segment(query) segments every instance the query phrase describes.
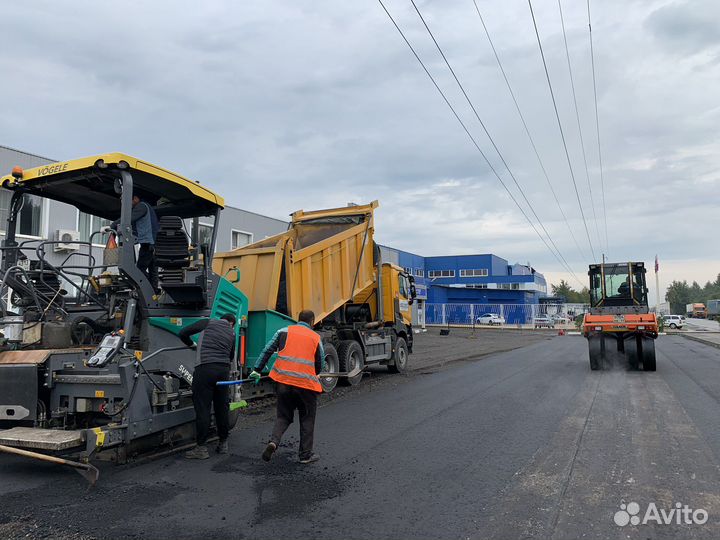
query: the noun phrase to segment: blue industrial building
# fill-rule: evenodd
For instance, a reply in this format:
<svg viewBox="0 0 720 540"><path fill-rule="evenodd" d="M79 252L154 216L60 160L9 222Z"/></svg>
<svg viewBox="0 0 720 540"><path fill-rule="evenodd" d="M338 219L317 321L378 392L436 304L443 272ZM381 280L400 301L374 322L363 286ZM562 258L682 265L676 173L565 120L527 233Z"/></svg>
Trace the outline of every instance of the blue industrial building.
<svg viewBox="0 0 720 540"><path fill-rule="evenodd" d="M397 264L414 276L418 294L413 309L414 323L425 324L426 304L473 305L477 308L470 308L476 315L484 312L480 305L488 305L488 311L498 313L498 304L503 304L502 313L510 324L528 322L529 312L523 307L529 304L538 304L540 298L547 296L547 285L544 276L529 265L510 264L507 260L492 254L425 257L381 245L383 260ZM466 320L469 312L461 310L444 310L444 319L451 322L456 317ZM437 323L439 318L438 311L427 312L427 324Z"/></svg>
<svg viewBox="0 0 720 540"><path fill-rule="evenodd" d="M492 254L426 257L388 247L382 246L383 258L401 266L415 277L419 298L430 303L512 304L537 304L540 298L547 295L547 284L543 275L530 266L518 264L510 265L507 260Z"/></svg>

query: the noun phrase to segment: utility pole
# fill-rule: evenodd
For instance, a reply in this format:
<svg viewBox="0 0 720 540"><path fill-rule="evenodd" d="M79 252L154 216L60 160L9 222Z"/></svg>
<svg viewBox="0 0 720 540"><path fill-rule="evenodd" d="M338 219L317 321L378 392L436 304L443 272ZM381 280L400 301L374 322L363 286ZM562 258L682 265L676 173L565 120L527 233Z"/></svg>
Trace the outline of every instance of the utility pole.
<svg viewBox="0 0 720 540"><path fill-rule="evenodd" d="M656 315L659 315L659 301L660 297L659 288L659 264L658 257L656 254L655 263L655 270L656 292L656 309L655 311Z"/></svg>

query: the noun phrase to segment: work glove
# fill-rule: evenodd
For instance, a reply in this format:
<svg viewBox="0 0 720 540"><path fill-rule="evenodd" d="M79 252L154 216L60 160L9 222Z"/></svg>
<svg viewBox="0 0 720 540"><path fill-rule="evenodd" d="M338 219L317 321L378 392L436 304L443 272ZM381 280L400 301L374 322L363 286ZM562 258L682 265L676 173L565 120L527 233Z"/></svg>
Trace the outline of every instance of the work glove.
<svg viewBox="0 0 720 540"><path fill-rule="evenodd" d="M100 230L101 233L107 233L114 232L112 228L109 226L103 226Z"/></svg>
<svg viewBox="0 0 720 540"><path fill-rule="evenodd" d="M249 378L253 380L253 384L257 385L260 382L261 374L254 370L249 374Z"/></svg>

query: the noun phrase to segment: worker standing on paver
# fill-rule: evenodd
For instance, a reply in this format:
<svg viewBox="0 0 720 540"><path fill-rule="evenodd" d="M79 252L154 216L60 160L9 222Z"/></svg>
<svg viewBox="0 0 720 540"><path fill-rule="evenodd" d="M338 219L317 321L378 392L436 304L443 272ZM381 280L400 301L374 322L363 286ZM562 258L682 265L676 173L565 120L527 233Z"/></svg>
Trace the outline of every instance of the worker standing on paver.
<svg viewBox="0 0 720 540"><path fill-rule="evenodd" d="M137 194L133 194L131 220L132 230L139 248L136 265L149 280L153 290L158 291L158 273L155 255L155 243L159 227L159 221L154 209ZM104 233L109 230L117 231L120 222L119 218L103 229Z"/></svg>
<svg viewBox="0 0 720 540"><path fill-rule="evenodd" d="M262 352L255 370L250 374L250 378L259 381L262 372L273 353L278 352L277 358L268 376L277 383L277 416L271 438L262 455L263 461L269 461L276 450L284 433L293 422L295 410L298 410L300 425L299 463L308 464L319 460L319 455L313 452L314 429L317 406L317 398L322 389L318 376L324 364L324 353L320 336L311 329L314 324L314 312L305 309L298 315L299 323L278 330Z"/></svg>
<svg viewBox="0 0 720 540"><path fill-rule="evenodd" d="M227 438L229 434L229 402L226 386L217 386L217 382L229 380L231 367L235 351L235 334L234 327L237 319L231 314L225 314L219 319L202 319L182 329L179 333L180 339L189 347L195 346L190 336L203 332L198 347L198 356L199 362L194 370L192 383L193 401L196 417L196 438L197 446L187 452L184 456L189 459L206 459L210 457L206 444L209 433L212 407L214 411L219 441L216 451L221 454L229 453Z"/></svg>

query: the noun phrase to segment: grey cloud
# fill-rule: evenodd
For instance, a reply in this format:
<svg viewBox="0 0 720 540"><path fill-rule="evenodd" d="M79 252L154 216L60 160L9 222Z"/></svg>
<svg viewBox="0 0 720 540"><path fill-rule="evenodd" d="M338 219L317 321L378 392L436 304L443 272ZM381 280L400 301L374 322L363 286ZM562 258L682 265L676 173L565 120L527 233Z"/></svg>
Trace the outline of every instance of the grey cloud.
<svg viewBox="0 0 720 540"><path fill-rule="evenodd" d="M72 13L51 2L12 3L5 7L5 38L0 70L23 83L0 86L2 144L63 158L117 149L137 154L216 188L230 204L282 218L294 210L381 199L376 230L380 241L423 254L495 252L515 262L530 259L540 271L561 270L466 138L377 3L257 1L239 3L219 1L199 4L84 2ZM714 43L704 28L687 36L697 5L706 13L713 5L610 0L593 3L600 117L612 257L653 259L656 250L668 258L692 257L705 251L720 223L711 208L720 202L714 172L720 169L717 128L717 66L692 54ZM470 0L428 0L419 4L498 144L543 221L579 275L589 261L580 256L559 213L527 141ZM525 0L490 2L479 3L564 210L584 252L588 250ZM586 216L592 214L577 134L556 4L534 3ZM566 22L596 208L601 213L589 53L584 6L565 1ZM390 8L516 197L517 191L479 128L407 0L387 0ZM707 227L692 236L662 229L669 219L684 223L692 212L701 211ZM643 232L642 245L628 231Z"/></svg>
<svg viewBox="0 0 720 540"><path fill-rule="evenodd" d="M646 25L664 48L682 53L697 53L709 48L716 49L720 44L720 34L718 30L718 22L720 18L720 5L712 0L694 0L689 2L672 2L656 10L647 18Z"/></svg>

